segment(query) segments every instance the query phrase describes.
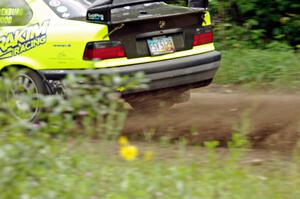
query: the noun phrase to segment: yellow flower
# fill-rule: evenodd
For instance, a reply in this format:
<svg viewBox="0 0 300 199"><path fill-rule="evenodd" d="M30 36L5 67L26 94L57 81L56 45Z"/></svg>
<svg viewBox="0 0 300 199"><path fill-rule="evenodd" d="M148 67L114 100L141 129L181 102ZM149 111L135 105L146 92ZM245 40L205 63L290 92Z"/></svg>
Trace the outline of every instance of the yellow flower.
<svg viewBox="0 0 300 199"><path fill-rule="evenodd" d="M120 152L119 150L120 155L124 160L131 161L136 159L138 155L138 151L137 147L130 145L126 146L124 146L120 148Z"/></svg>
<svg viewBox="0 0 300 199"><path fill-rule="evenodd" d="M153 158L153 151L145 151L144 154L144 160L147 161L154 159Z"/></svg>
<svg viewBox="0 0 300 199"><path fill-rule="evenodd" d="M128 145L128 141L127 137L123 136L119 137L119 140L118 141L121 146L125 146Z"/></svg>

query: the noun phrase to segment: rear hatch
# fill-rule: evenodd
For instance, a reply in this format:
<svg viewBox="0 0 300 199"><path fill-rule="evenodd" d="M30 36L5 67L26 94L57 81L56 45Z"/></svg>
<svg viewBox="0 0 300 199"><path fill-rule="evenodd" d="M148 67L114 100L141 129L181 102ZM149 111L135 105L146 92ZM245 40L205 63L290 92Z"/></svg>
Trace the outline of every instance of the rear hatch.
<svg viewBox="0 0 300 199"><path fill-rule="evenodd" d="M169 5L163 2L146 2L148 3L127 4L110 6L109 13L103 13L103 6L99 6L95 5L89 9L87 19L95 23L107 24L109 29L109 33L107 36L113 41L120 41L124 47L127 58L134 58L159 55L173 52L177 52L192 49L195 33L201 29L201 24L203 23L204 13L204 9L198 9Z"/></svg>

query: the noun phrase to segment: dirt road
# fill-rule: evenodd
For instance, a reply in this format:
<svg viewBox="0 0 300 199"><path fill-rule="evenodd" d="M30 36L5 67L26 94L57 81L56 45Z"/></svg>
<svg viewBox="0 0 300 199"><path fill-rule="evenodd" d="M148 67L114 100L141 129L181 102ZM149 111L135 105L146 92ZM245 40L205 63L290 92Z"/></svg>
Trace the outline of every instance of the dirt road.
<svg viewBox="0 0 300 199"><path fill-rule="evenodd" d="M133 137L144 137L146 133L152 133L154 138L158 139L162 136L166 136L174 141L184 137L192 144L200 144L208 140L217 140L221 141L222 145L226 145L227 141L231 138L232 133L238 131L248 135L254 148L265 148L288 149L292 148L296 144L298 137L298 133L300 130L300 94L261 93L250 93L221 88L221 89L212 86L207 89L194 90L192 93L192 99L188 103L177 105L169 111L158 115L148 115L131 112L125 128L124 133Z"/></svg>

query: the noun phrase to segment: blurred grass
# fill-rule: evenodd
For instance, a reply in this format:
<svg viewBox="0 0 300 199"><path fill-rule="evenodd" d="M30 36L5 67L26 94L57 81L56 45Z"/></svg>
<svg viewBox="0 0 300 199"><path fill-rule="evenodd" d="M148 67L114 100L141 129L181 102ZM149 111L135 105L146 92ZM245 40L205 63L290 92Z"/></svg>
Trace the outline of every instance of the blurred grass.
<svg viewBox="0 0 300 199"><path fill-rule="evenodd" d="M120 135L127 109L124 103L114 91L121 86L129 88L140 85L142 81L140 76L133 78L112 76L99 79L106 82L100 90L97 85L88 88L71 78L66 83L66 96L43 96L41 99L46 109L40 122L36 124L25 122L18 122L10 116L7 108L12 101L6 100L8 86L14 78L6 79L0 79L0 95L1 99L0 108L0 184L0 199L139 199L197 199L201 198L210 199L287 199L300 198L300 185L299 160L300 146L295 151L295 156L290 155L289 160L277 157L269 158L270 153L265 155L263 160L247 161L247 150L248 144L247 135L250 123L247 114L242 118L241 123L228 145L230 149L221 151L217 149L218 141L205 142L203 147L189 147L184 139L178 141L175 145L171 145L166 137L160 144L148 144L144 143L128 146L135 146L140 154L132 161L127 161L119 153L122 148L115 139ZM274 77L278 76L281 81L285 80L289 82L296 79L299 58L289 52L269 52L253 50L233 50L224 52L223 65L216 80L225 83L255 82L260 72L265 74L261 82L274 82ZM151 159L148 152L148 161L145 157L146 151L151 152ZM250 75L249 79L244 79L239 77ZM298 64L286 67L291 64Z"/></svg>
<svg viewBox="0 0 300 199"><path fill-rule="evenodd" d="M179 154L177 150L157 145L151 145L155 151L153 161L145 161L141 158L132 162L127 162L118 157L117 152L116 143L108 142L93 142L85 141L75 143L69 152L56 157L60 160L63 167L57 170L51 169L44 177L39 186L33 191L28 190L28 194L32 196L39 197L34 193L39 193L41 198L50 198L49 195L53 194L54 198L70 198L74 199L89 198L96 199L100 198L105 199L130 199L134 198L145 199L161 198L168 199L196 199L200 198L213 199L217 198L228 199L255 199L298 198L300 195L299 166L298 162L287 162L278 159L274 159L269 162L266 161L259 165L249 163L245 163L244 158L240 159L242 155L247 155L240 152L234 151L226 153L220 153L212 149L197 148L194 152L186 151ZM165 151L165 153L175 153L172 158L165 157L161 151ZM186 158L193 153L193 158Z"/></svg>
<svg viewBox="0 0 300 199"><path fill-rule="evenodd" d="M218 72L215 79L215 83L220 84L227 84L250 85L256 88L263 87L294 89L300 88L300 54L295 52L291 50L281 51L276 50L250 49L243 48L241 49L231 49L222 51L222 60L221 67Z"/></svg>

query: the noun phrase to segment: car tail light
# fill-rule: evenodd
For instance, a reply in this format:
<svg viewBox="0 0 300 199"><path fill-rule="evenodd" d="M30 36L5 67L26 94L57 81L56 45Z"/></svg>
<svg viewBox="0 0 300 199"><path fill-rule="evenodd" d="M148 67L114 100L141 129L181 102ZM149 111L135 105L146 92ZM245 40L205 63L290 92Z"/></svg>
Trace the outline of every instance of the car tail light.
<svg viewBox="0 0 300 199"><path fill-rule="evenodd" d="M213 32L206 32L204 33L199 33L194 35L194 39L193 46L196 46L204 44L211 43L213 42L214 38Z"/></svg>
<svg viewBox="0 0 300 199"><path fill-rule="evenodd" d="M126 54L122 45L121 46L121 42L113 41L107 41L103 42L92 42L87 44L84 54L84 60L101 60L106 59L119 58L126 57Z"/></svg>

